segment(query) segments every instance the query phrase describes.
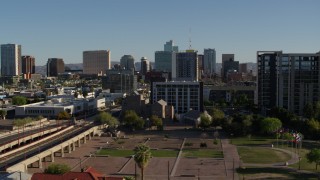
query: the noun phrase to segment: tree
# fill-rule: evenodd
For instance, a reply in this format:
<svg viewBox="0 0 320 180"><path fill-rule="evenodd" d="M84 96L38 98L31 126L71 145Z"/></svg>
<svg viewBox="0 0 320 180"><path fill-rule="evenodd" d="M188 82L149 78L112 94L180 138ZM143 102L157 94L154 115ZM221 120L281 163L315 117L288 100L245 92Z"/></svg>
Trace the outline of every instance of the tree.
<svg viewBox="0 0 320 180"><path fill-rule="evenodd" d="M63 174L70 171L71 169L68 165L64 164L51 164L51 166L50 164L46 170L45 168L45 173L50 174Z"/></svg>
<svg viewBox="0 0 320 180"><path fill-rule="evenodd" d="M276 131L280 128L281 128L282 124L282 123L278 118L274 118L266 117L268 118L265 118L261 121L261 125L260 125L262 133L265 133L270 134Z"/></svg>
<svg viewBox="0 0 320 180"><path fill-rule="evenodd" d="M208 114L202 113L200 115L200 120L199 127L203 128L205 130L206 128L210 127L210 126L212 123L212 119Z"/></svg>
<svg viewBox="0 0 320 180"><path fill-rule="evenodd" d="M317 120L318 119L320 118L320 101L317 101L314 106L314 116Z"/></svg>
<svg viewBox="0 0 320 180"><path fill-rule="evenodd" d="M68 112L64 111L62 111L58 113L57 119L60 120L66 120L71 118L71 116Z"/></svg>
<svg viewBox="0 0 320 180"><path fill-rule="evenodd" d="M310 137L311 138L315 139L319 139L320 131L320 122L315 120L316 119L311 118L313 119L311 119L306 122L307 128L307 132L309 133L307 133Z"/></svg>
<svg viewBox="0 0 320 180"><path fill-rule="evenodd" d="M240 94L239 96L234 98L235 102L234 104L240 106L245 106L249 105L249 100L246 94Z"/></svg>
<svg viewBox="0 0 320 180"><path fill-rule="evenodd" d="M246 135L251 132L253 121L252 123L253 119L253 116L251 115L243 115L241 116L242 118L242 125L241 123L242 131L243 135Z"/></svg>
<svg viewBox="0 0 320 180"><path fill-rule="evenodd" d="M304 116L308 118L310 118L314 117L314 112L313 105L311 103L307 103L304 107L303 110Z"/></svg>
<svg viewBox="0 0 320 180"><path fill-rule="evenodd" d="M22 96L14 96L12 99L12 104L15 105L19 106L27 104L27 98Z"/></svg>
<svg viewBox="0 0 320 180"><path fill-rule="evenodd" d="M143 129L144 125L144 123L143 119L140 118L135 111L131 110L127 110L125 113L123 120L125 124L126 125L132 129L132 130L139 129Z"/></svg>
<svg viewBox="0 0 320 180"><path fill-rule="evenodd" d="M1 119L5 119L6 114L7 116L7 111L5 110L0 110L0 115Z"/></svg>
<svg viewBox="0 0 320 180"><path fill-rule="evenodd" d="M118 124L119 126L119 122L118 119L114 117L109 113L105 112L101 112L95 119L95 122L102 124L106 124L113 128L117 126Z"/></svg>
<svg viewBox="0 0 320 180"><path fill-rule="evenodd" d="M155 126L156 126L159 131L163 126L163 122L162 119L155 115L152 115L150 118L151 123Z"/></svg>
<svg viewBox="0 0 320 180"><path fill-rule="evenodd" d="M88 92L87 91L83 91L82 96L83 94L84 99L85 98L88 96Z"/></svg>
<svg viewBox="0 0 320 180"><path fill-rule="evenodd" d="M320 163L320 149L316 148L315 148L311 150L306 156L308 160L311 164L313 161L316 165L316 171L317 169L317 168Z"/></svg>
<svg viewBox="0 0 320 180"><path fill-rule="evenodd" d="M74 95L75 98L77 98L79 94L78 92L75 92Z"/></svg>
<svg viewBox="0 0 320 180"><path fill-rule="evenodd" d="M224 112L219 109L215 108L212 108L211 112L210 110L209 113L210 114L212 118L212 122L214 126L216 126L221 125L221 121L223 120L225 116Z"/></svg>
<svg viewBox="0 0 320 180"><path fill-rule="evenodd" d="M134 159L138 166L141 170L141 180L145 179L144 178L144 169L147 165L151 157L151 154L150 147L144 144L139 144L141 145L136 146L134 150L135 153L134 158Z"/></svg>

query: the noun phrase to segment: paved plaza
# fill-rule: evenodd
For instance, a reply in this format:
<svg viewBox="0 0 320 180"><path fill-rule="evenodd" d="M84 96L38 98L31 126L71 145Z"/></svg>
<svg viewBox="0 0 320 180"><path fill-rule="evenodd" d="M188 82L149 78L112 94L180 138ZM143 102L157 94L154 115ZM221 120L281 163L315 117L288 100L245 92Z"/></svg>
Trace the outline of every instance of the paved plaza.
<svg viewBox="0 0 320 180"><path fill-rule="evenodd" d="M92 167L103 174L113 176L134 176L136 170L137 174L140 174L140 170L137 166L135 169L135 163L133 157L120 157L98 156L94 154L101 149L115 149L132 150L137 144L146 143L152 150L173 150L179 152L182 146L182 150L188 149L191 150L200 150L200 143L205 142L207 146L206 150L223 151L225 158L212 158L206 157L202 158L196 157L188 157L181 153L176 157L152 157L148 165L145 170L145 179L149 180L159 180L168 179L168 173L171 180L186 179L198 179L198 175L202 180L221 179L233 179L233 176L237 177L233 170L233 162L231 162L234 157L230 152L234 153L227 140L222 140L225 144L220 143L216 144L213 143L213 133L204 133L200 131L178 129L176 130L138 132L127 134L122 134L122 138L115 140L111 137L95 137L71 153L66 153L64 157L55 157L55 163L63 163L69 165L73 171L80 171L80 168ZM43 169L35 168L29 168L28 173L41 172L52 162L44 162ZM228 153L223 150L227 148Z"/></svg>

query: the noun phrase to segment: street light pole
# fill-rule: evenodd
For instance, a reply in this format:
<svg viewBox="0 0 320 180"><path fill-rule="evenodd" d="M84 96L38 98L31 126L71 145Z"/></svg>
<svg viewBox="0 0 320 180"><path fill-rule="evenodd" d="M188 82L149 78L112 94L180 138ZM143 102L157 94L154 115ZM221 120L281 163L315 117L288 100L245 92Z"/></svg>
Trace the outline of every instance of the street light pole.
<svg viewBox="0 0 320 180"><path fill-rule="evenodd" d="M82 162L81 157L79 157L80 165L80 172L82 172Z"/></svg>
<svg viewBox="0 0 320 180"><path fill-rule="evenodd" d="M302 158L299 156L299 166L298 170L300 170L301 169L300 162Z"/></svg>
<svg viewBox="0 0 320 180"><path fill-rule="evenodd" d="M137 179L137 174L136 169L137 171L136 162L135 165L135 179Z"/></svg>

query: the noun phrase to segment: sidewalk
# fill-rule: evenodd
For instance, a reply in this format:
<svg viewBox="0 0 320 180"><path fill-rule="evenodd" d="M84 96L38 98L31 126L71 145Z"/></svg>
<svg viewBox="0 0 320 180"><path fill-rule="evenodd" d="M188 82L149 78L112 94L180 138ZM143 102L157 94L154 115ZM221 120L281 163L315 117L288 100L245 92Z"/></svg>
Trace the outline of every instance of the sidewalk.
<svg viewBox="0 0 320 180"><path fill-rule="evenodd" d="M236 146L229 143L229 139L228 139L224 136L222 136L221 139L221 144L224 156L225 166L226 174L227 178L225 179L239 179L238 173L236 171L237 167L238 169L240 165L240 159L237 151L237 147ZM222 134L221 132L220 134Z"/></svg>

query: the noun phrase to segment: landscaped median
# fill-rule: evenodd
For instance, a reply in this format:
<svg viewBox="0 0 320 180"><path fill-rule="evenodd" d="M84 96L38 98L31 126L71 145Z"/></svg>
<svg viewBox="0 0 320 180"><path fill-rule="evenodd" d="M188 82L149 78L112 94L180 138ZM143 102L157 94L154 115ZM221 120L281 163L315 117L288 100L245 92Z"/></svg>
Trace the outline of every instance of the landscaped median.
<svg viewBox="0 0 320 180"><path fill-rule="evenodd" d="M129 157L135 154L133 150L123 149L102 149L97 152L97 156L102 156L119 157ZM177 155L179 151L177 150L151 150L151 153L152 157L177 157Z"/></svg>

